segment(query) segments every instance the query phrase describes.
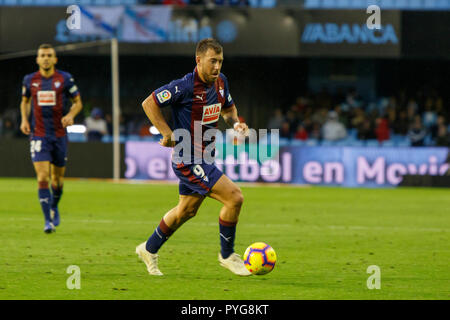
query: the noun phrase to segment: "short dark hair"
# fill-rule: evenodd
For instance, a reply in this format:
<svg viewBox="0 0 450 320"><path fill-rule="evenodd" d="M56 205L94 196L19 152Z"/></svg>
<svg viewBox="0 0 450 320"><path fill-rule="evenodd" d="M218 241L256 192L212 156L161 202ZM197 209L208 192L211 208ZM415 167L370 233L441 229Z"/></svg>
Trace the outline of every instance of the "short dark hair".
<svg viewBox="0 0 450 320"><path fill-rule="evenodd" d="M43 43L45 44L41 44L38 49L38 50L41 49L53 49L55 53L56 56L56 51L52 45L51 44Z"/></svg>
<svg viewBox="0 0 450 320"><path fill-rule="evenodd" d="M208 49L212 49L218 54L223 52L223 48L220 43L216 40L212 38L206 38L198 42L196 49L196 55L198 55L206 53Z"/></svg>

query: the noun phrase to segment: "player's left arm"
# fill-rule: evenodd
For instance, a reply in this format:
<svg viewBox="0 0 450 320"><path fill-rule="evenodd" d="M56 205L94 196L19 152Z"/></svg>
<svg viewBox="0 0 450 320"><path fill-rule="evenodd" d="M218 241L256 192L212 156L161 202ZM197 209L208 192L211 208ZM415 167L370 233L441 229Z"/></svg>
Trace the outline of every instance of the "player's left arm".
<svg viewBox="0 0 450 320"><path fill-rule="evenodd" d="M230 93L229 86L227 78L224 74L220 74L221 79L223 80L224 88L224 92L223 96L226 98L221 111L221 114L224 120L229 126L233 127L235 131L243 135L248 135L249 130L247 124L241 123L238 116L238 112L235 104L232 98Z"/></svg>
<svg viewBox="0 0 450 320"><path fill-rule="evenodd" d="M69 111L61 120L62 126L65 128L74 124L74 119L78 113L82 110L82 103L79 90L75 83L74 79L71 74L65 73L64 85L65 93L71 98L72 105Z"/></svg>
<svg viewBox="0 0 450 320"><path fill-rule="evenodd" d="M79 94L73 98L72 99L72 105L69 112L61 119L61 122L64 128L68 126L70 126L74 124L74 119L78 113L82 110L83 106L82 105L82 101L80 96Z"/></svg>
<svg viewBox="0 0 450 320"><path fill-rule="evenodd" d="M242 122L240 122L235 104L232 104L232 105L228 107L221 110L221 114L224 120L229 126L233 127L235 131L244 135L248 134L248 127L246 123Z"/></svg>

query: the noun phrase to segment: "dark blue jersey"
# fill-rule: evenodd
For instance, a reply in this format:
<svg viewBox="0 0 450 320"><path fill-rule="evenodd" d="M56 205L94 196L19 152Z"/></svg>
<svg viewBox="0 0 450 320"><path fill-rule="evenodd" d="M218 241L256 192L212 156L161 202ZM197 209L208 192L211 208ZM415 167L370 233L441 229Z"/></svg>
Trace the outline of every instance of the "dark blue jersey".
<svg viewBox="0 0 450 320"><path fill-rule="evenodd" d="M207 84L202 81L199 76L196 67L193 72L186 74L183 78L175 80L161 87L153 92L152 95L157 105L163 107L171 105L174 124L174 129L184 129L188 130L191 136L192 154L195 147L199 148L200 146L194 143L194 129L196 124L200 127L202 133L209 129L217 129L220 114L222 109L232 107L234 103L229 91L228 80L222 72L213 84ZM201 150L203 151L211 141L204 141L201 139Z"/></svg>
<svg viewBox="0 0 450 320"><path fill-rule="evenodd" d="M48 78L42 76L39 71L26 75L23 80L22 95L31 99L31 132L32 136L43 137L62 137L66 135L66 131L61 124L61 119L68 111L68 98L73 98L80 94L72 76L68 73L60 70L55 70L54 74Z"/></svg>

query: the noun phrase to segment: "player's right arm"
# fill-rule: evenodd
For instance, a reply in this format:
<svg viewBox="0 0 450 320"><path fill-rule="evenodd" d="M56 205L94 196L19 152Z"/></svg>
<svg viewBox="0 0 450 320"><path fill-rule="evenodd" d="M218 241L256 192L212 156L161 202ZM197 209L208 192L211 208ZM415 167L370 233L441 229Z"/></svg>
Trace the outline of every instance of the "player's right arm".
<svg viewBox="0 0 450 320"><path fill-rule="evenodd" d="M166 147L172 147L176 144L171 138L172 134L172 130L167 123L161 111L159 106L155 102L154 94L152 93L143 101L142 106L146 115L153 125L156 127L163 137L160 141L159 144Z"/></svg>
<svg viewBox="0 0 450 320"><path fill-rule="evenodd" d="M21 113L21 122L20 129L24 134L29 135L30 133L30 125L28 119L30 113L31 105L31 99L27 97L23 96L22 99L20 107Z"/></svg>
<svg viewBox="0 0 450 320"><path fill-rule="evenodd" d="M160 145L167 147L174 147L176 142L172 140L172 131L165 119L161 111L161 108L171 105L172 108L177 107L180 102L184 99L188 91L185 84L186 78L175 80L157 89L143 101L142 106L148 118L155 127L156 127L163 137L160 141Z"/></svg>
<svg viewBox="0 0 450 320"><path fill-rule="evenodd" d="M22 92L22 98L20 107L21 115L21 122L20 129L25 135L29 135L31 131L29 121L28 121L30 113L31 107L31 94L28 81L29 77L30 76L25 76L23 81Z"/></svg>

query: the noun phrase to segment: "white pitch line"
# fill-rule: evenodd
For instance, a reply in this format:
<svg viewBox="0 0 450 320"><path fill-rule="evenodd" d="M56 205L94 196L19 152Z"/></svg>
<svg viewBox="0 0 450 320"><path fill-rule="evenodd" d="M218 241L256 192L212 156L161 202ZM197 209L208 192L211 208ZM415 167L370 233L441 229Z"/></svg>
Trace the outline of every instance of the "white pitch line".
<svg viewBox="0 0 450 320"><path fill-rule="evenodd" d="M262 228L266 227L270 228L274 227L287 228L317 229L318 230L326 229L337 230L380 230L403 231L431 232L442 233L442 232L446 233L450 232L450 228L426 228L387 226L378 226L336 225L313 225L291 224L287 224L245 223L241 223L242 226L249 227ZM115 224L143 225L141 224L156 225L161 221L151 220L119 220L75 219L65 219L64 221L68 223L82 223ZM38 218L17 217L15 218L0 219L0 220L12 222L17 221L42 221ZM203 222L189 221L189 225L195 225L213 227L217 227L217 222Z"/></svg>

